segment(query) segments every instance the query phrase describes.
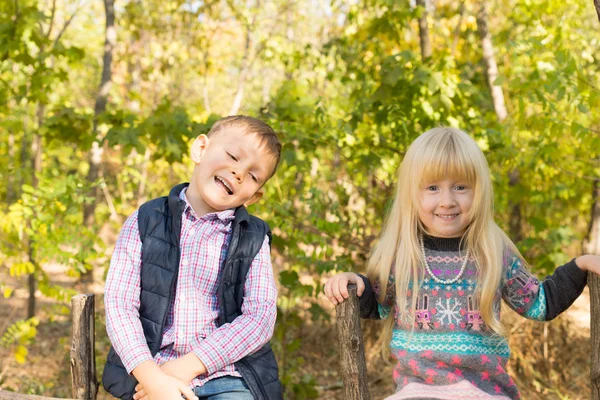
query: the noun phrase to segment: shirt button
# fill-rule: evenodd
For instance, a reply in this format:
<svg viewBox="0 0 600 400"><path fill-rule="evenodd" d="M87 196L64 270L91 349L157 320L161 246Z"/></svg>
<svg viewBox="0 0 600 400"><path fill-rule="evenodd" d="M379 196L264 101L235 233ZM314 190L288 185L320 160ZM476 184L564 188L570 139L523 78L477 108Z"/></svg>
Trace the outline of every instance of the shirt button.
<svg viewBox="0 0 600 400"><path fill-rule="evenodd" d="M181 261L181 266L185 266L184 267L188 265L188 261L184 259L184 260Z"/></svg>
<svg viewBox="0 0 600 400"><path fill-rule="evenodd" d="M180 299L180 302L185 302L186 298L186 297L185 295L181 295L179 299Z"/></svg>
<svg viewBox="0 0 600 400"><path fill-rule="evenodd" d="M193 236L194 234L195 236L196 230L192 228L193 229L190 229L189 233L191 233L189 234Z"/></svg>

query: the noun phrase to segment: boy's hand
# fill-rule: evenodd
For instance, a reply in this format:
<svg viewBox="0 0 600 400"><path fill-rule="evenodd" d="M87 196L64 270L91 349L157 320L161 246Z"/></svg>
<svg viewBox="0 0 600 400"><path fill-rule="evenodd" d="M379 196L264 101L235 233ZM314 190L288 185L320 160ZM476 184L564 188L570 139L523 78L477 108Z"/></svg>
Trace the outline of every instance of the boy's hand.
<svg viewBox="0 0 600 400"><path fill-rule="evenodd" d="M179 380L188 384L197 376L206 373L206 368L194 353L189 353L179 358L168 361L160 366L161 370L167 374L176 378Z"/></svg>
<svg viewBox="0 0 600 400"><path fill-rule="evenodd" d="M576 258L575 262L580 269L595 273L595 274L600 275L600 256L588 254Z"/></svg>
<svg viewBox="0 0 600 400"><path fill-rule="evenodd" d="M184 356L166 362L160 366L161 371L169 376L174 378L179 382L184 384L189 389L189 383L197 376L206 373L206 368L194 353L189 353ZM134 400L148 400L148 392L142 383L140 383L135 387L136 393L134 396ZM190 398L186 396L187 399L194 399L195 397ZM180 393L186 395L183 391Z"/></svg>
<svg viewBox="0 0 600 400"><path fill-rule="evenodd" d="M363 280L355 273L345 272L334 276L327 281L324 287L324 292L327 298L335 305L336 305L344 301L349 296L348 291L348 284L355 284L357 287L357 296L361 296L365 288Z"/></svg>
<svg viewBox="0 0 600 400"><path fill-rule="evenodd" d="M182 395L188 400L199 400L197 398L187 384L163 372L161 375L157 376L145 386L140 383L136 387L136 392L133 397L134 400L181 400Z"/></svg>

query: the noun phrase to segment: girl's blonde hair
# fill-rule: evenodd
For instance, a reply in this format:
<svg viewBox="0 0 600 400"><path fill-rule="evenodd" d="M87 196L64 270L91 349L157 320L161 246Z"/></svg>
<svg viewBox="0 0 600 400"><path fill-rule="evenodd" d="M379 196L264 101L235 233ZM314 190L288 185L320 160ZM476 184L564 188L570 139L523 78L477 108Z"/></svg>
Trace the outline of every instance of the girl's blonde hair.
<svg viewBox="0 0 600 400"><path fill-rule="evenodd" d="M397 189L393 203L380 237L368 260L367 275L372 282L378 282L380 287L379 300L383 302L386 294L390 273L394 274L398 317L414 326L415 312L419 292L425 269L418 236L427 232L418 216L420 204L419 191L425 184L451 178L463 181L473 189L474 199L467 218L470 222L462 239L475 261L478 273L476 295L479 300L481 314L486 325L499 335L504 333L503 327L494 310L494 304L503 273L503 250L507 249L520 256L514 244L496 224L493 217L493 190L486 158L473 139L461 130L453 128L434 128L420 135L410 146L399 168ZM391 312L384 333L384 354L390 354L388 345L394 323L395 313ZM410 308L408 302L411 297Z"/></svg>

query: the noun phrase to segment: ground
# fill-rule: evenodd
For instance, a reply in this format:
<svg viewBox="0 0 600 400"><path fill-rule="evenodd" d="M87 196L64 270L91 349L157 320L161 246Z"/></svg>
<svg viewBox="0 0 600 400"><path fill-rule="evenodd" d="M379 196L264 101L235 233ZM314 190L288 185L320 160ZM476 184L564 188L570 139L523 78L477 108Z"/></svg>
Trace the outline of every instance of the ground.
<svg viewBox="0 0 600 400"><path fill-rule="evenodd" d="M589 371L590 367L590 317L589 294L587 289L571 308L555 321L545 324L527 321L511 313L506 313L504 321L509 328L512 353L509 371L517 382L525 399L588 399L590 395ZM25 364L17 364L7 348L0 346L0 389L65 398L70 396L70 382L69 359L71 326L69 314L49 320L56 305L38 294L38 316L41 321L35 341L30 347L30 351ZM305 377L313 377L319 399L344 400L341 376L338 371L339 365L335 327L331 322L303 326L301 334L303 363L297 372ZM392 366L381 362L376 341L379 325L373 322L364 327L370 393L373 399L381 399L394 392L391 377ZM103 285L81 285L73 278L66 277L62 268L56 264L44 267L54 283L73 288L81 293L96 293L96 339L97 367L101 370L109 345L104 331L102 295ZM26 316L26 291L18 290L10 299L0 298L0 332L4 332L8 325ZM24 287L24 278L20 286L16 278L2 275L0 279L6 284ZM100 388L98 400L111 398ZM97 271L96 281L101 283L103 271ZM322 302L323 306L333 315L333 308Z"/></svg>

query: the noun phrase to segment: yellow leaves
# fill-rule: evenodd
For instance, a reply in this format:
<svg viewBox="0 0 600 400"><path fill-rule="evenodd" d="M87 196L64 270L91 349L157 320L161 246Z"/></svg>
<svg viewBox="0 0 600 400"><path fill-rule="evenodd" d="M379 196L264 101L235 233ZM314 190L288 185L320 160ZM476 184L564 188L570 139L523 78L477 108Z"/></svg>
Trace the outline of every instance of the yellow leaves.
<svg viewBox="0 0 600 400"><path fill-rule="evenodd" d="M59 211L64 212L68 209L67 208L62 202L55 200L54 203L56 207Z"/></svg>
<svg viewBox="0 0 600 400"><path fill-rule="evenodd" d="M10 298L12 294L14 291L14 289L10 288L4 288L3 293L4 298L6 299Z"/></svg>
<svg viewBox="0 0 600 400"><path fill-rule="evenodd" d="M4 334L1 339L2 346L6 347L10 347L14 345L14 356L16 361L20 364L25 363L28 351L26 346L33 340L37 333L36 325L39 325L39 320L35 317L25 320L20 320L11 325Z"/></svg>
<svg viewBox="0 0 600 400"><path fill-rule="evenodd" d="M10 276L17 277L27 274L30 274L35 272L35 265L28 261L24 261L26 262L15 263L10 266L9 271Z"/></svg>
<svg viewBox="0 0 600 400"><path fill-rule="evenodd" d="M26 357L28 353L28 351L26 347L22 345L20 345L16 348L14 356L18 364L24 364L26 360Z"/></svg>

